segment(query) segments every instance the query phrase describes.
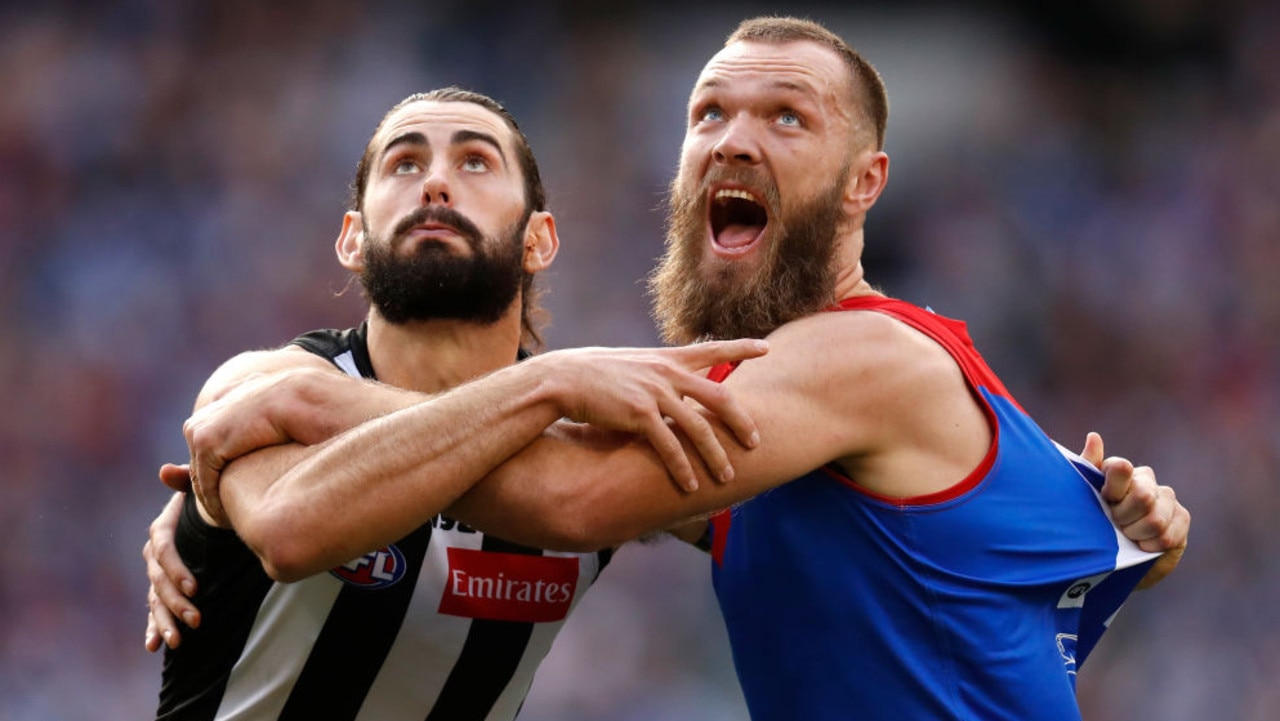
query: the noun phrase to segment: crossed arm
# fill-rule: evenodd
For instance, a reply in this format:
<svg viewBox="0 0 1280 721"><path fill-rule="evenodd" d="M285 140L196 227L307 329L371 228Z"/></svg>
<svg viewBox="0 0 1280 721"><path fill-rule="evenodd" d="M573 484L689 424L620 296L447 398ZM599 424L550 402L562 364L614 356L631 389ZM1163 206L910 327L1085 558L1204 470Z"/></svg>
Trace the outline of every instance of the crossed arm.
<svg viewBox="0 0 1280 721"><path fill-rule="evenodd" d="M311 353L292 349L238 356L211 377L184 429L192 452L191 479L206 521L232 527L278 580L296 580L401 537L444 509L500 463L539 436L547 426L564 417L643 438L663 462L662 478L694 485L691 456L718 469L716 478L730 472L723 442L755 443L756 425L729 393L696 371L720 362L760 356L768 348L763 342L747 340L700 344L676 349L582 349L552 352L503 369L434 397L347 377ZM708 418L722 420L729 432L724 441L713 432ZM711 410L706 418L683 400L688 396ZM676 436L676 427L693 442L686 448Z"/></svg>
<svg viewBox="0 0 1280 721"><path fill-rule="evenodd" d="M706 483L725 474L708 472L707 454L690 453L696 474L704 481L698 493L687 493L671 484L663 458L650 444L627 435L604 433L576 424L559 423L490 474L488 479L453 499L445 513L482 528L494 529L511 540L550 547L587 548L616 545L644 533L729 505L835 459L855 467L877 457L878 445L903 446L901 439L887 440L894 433L894 413L884 409L917 407L911 392L932 396L934 390L909 373L894 380L883 375L852 392L831 387L830 378L816 372L813 347L802 326L800 343L790 343L787 336L772 340L770 356L745 364L726 383L758 424L765 443L751 451L733 442L734 432L709 413L702 416L717 432L729 460L724 465L713 455L709 467L737 470L731 483ZM1164 569L1148 578L1152 582L1170 571L1185 544L1189 516L1166 487L1157 486L1152 472L1117 459L1102 460L1101 440L1090 438L1084 453L1108 473L1104 493L1123 532L1149 550L1169 550ZM319 478L332 476L335 463L359 453L361 476L377 478L385 506L406 503L414 493L412 468L396 455L415 453L410 443L422 434L426 418L402 399L398 411L315 448L304 450ZM194 612L154 558L173 553L162 523L144 553L154 585L165 596L163 605L154 602L148 644L159 645L152 633L159 625L175 631L169 611ZM961 478L974 464L963 453L953 459L945 454L927 461L946 478ZM893 357L868 360L861 372L911 366ZM386 530L387 538L367 547L393 540L423 521L411 512L401 523L414 525ZM316 569L327 568L354 554L312 556ZM367 452L367 440L386 442L385 452ZM898 420L910 426L919 422L909 414ZM228 486L233 484L237 462L229 468ZM863 454L850 453L850 436ZM874 479L874 468L860 475ZM178 581L191 581L179 571Z"/></svg>

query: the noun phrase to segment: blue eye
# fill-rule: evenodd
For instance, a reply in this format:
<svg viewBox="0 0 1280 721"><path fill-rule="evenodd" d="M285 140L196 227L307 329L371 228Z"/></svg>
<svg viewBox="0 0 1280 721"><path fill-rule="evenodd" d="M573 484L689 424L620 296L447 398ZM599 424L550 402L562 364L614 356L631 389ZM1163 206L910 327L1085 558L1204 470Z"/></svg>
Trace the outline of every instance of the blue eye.
<svg viewBox="0 0 1280 721"><path fill-rule="evenodd" d="M801 120L799 115L793 112L788 111L783 113L777 118L780 125L797 127L801 125Z"/></svg>
<svg viewBox="0 0 1280 721"><path fill-rule="evenodd" d="M407 159L403 159L396 162L392 167L392 174L397 175L412 173L418 171L419 167L415 161Z"/></svg>
<svg viewBox="0 0 1280 721"><path fill-rule="evenodd" d="M489 165L484 157L477 155L473 155L466 158L462 164L462 168L470 172L483 172L489 169Z"/></svg>
<svg viewBox="0 0 1280 721"><path fill-rule="evenodd" d="M724 113L720 108L712 106L704 110L701 115L701 120L716 121L724 120Z"/></svg>

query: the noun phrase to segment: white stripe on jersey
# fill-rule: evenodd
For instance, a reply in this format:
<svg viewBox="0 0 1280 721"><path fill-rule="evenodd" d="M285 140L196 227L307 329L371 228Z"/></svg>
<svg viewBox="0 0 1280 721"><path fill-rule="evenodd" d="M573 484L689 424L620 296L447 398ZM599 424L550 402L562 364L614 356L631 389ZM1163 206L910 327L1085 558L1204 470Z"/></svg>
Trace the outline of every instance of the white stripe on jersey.
<svg viewBox="0 0 1280 721"><path fill-rule="evenodd" d="M338 634L365 633L364 620L345 613L355 591L331 573L322 573L292 584L271 583L256 612L246 642L229 674L216 717L220 720L273 719L288 710L322 708L330 694L341 707L353 709L361 721L422 721L441 700L442 691L450 704L459 705L459 698L477 708L491 705L488 721L511 721L521 706L538 664L544 659L564 621L499 624L439 612L450 574L449 548L484 551L484 533L438 521L411 536L415 552L426 550L414 587L395 589L406 614L392 637L386 616L368 619L375 635L380 644L368 653L386 651L375 677L362 679L370 688L330 688L342 672L333 664L335 652L339 668L346 661ZM350 343L363 342L356 334L321 331L301 346L328 359L352 377L361 378ZM466 673L482 676L481 681L498 681L484 663L489 652L498 654L502 674L513 671L506 688L486 688L480 697L467 693L470 679L449 679L462 658ZM543 553L547 555L577 560L578 582L568 610L572 610L601 571L601 553ZM318 649L324 657L318 673L312 656ZM536 549L515 548L512 553L539 553Z"/></svg>
<svg viewBox="0 0 1280 721"><path fill-rule="evenodd" d="M232 670L216 718L221 721L275 718L280 714L320 632L328 617L328 612L312 614L298 612L299 608L331 609L342 587L342 581L325 572L291 584L274 583L264 598L241 656Z"/></svg>
<svg viewBox="0 0 1280 721"><path fill-rule="evenodd" d="M466 642L473 619L437 613L448 571L447 548L452 547L480 550L484 537L482 533L434 528L416 588L404 620L405 628L430 628L430 633L399 633L357 717L357 721L422 721L431 710ZM427 706L414 709L405 699L421 698ZM407 675L405 669L415 669Z"/></svg>
<svg viewBox="0 0 1280 721"><path fill-rule="evenodd" d="M362 376L355 362L353 352L348 350L332 359L332 362L349 375L355 378L361 378Z"/></svg>
<svg viewBox="0 0 1280 721"><path fill-rule="evenodd" d="M1111 523L1115 533L1117 545L1115 569L1128 568L1160 556L1159 552L1147 552L1140 549L1137 544L1125 537L1115 522L1110 505L1101 497L1100 490L1103 481L1098 480L1096 484L1086 477L1086 469L1091 470L1096 478L1101 477L1101 472L1079 455L1055 441L1054 443L1063 456L1072 462L1081 477L1093 491L1095 498L1103 512Z"/></svg>
<svg viewBox="0 0 1280 721"><path fill-rule="evenodd" d="M537 668L550 650L553 640L564 624L564 620L558 622L534 624L527 651L520 660L514 678L526 677L527 682L519 686L509 686L496 702L491 713L486 717L486 721L498 721L514 718L525 698ZM544 556L551 557L578 558L579 562L579 575L575 595L571 602L569 612L571 613L601 571L599 554L583 555L571 553L544 551Z"/></svg>

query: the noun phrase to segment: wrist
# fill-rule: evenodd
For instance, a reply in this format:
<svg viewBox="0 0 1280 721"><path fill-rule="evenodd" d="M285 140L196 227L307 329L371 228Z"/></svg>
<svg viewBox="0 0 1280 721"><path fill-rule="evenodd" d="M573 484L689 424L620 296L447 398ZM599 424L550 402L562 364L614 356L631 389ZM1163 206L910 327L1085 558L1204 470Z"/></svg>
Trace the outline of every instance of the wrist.
<svg viewBox="0 0 1280 721"><path fill-rule="evenodd" d="M568 417L572 415L575 400L573 396L573 385L564 370L563 363L557 361L556 357L564 355L562 351L554 351L529 358L516 366L516 370L527 374L527 395L532 405L545 405L554 410L556 417Z"/></svg>

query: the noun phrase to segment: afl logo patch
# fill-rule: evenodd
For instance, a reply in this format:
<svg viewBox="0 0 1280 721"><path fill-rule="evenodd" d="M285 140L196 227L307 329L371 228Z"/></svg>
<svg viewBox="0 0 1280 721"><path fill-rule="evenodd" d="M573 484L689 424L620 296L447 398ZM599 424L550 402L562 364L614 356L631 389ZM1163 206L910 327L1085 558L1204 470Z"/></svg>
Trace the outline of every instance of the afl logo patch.
<svg viewBox="0 0 1280 721"><path fill-rule="evenodd" d="M372 590L385 588L394 585L406 575L406 561L402 552L393 544L369 553L331 570L331 574L349 585Z"/></svg>
<svg viewBox="0 0 1280 721"><path fill-rule="evenodd" d="M1076 599L1082 596L1092 588L1092 584L1088 582L1078 582L1068 589L1067 594L1068 598Z"/></svg>
<svg viewBox="0 0 1280 721"><path fill-rule="evenodd" d="M1057 609L1076 608L1082 608L1086 601L1088 593L1095 588L1107 578L1111 572L1110 571L1074 581L1066 588L1060 597L1057 605Z"/></svg>

